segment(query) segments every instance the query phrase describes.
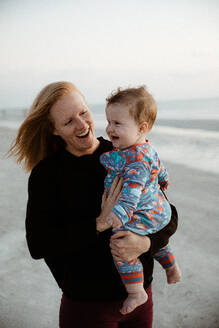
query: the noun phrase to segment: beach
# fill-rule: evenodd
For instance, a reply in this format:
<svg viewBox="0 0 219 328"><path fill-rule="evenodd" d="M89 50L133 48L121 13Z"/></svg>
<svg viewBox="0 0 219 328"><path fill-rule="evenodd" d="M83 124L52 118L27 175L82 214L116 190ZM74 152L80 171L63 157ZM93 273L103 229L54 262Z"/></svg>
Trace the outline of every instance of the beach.
<svg viewBox="0 0 219 328"><path fill-rule="evenodd" d="M155 268L153 286L154 308L154 328L219 328L219 270L218 249L219 213L218 209L219 177L217 173L171 162L165 160L165 164L168 169L172 182L168 191L169 200L176 205L179 215L179 225L176 234L172 237L170 242L182 271L182 282L175 285L168 285L162 268L155 262ZM1 223L0 228L0 310L0 328L58 328L58 316L61 293L43 260L33 260L28 251L25 238L25 215L27 196L27 187L28 175L15 162L13 158L3 158L3 154L7 151L16 133L15 129L10 129L6 127L0 127L0 179L1 183L0 194L0 205L1 209L0 216Z"/></svg>

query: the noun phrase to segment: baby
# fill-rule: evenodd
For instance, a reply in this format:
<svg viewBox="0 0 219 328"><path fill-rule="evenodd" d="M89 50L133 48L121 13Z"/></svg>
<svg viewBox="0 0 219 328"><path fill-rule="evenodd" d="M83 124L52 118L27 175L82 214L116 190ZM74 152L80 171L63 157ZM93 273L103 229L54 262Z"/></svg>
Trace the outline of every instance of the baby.
<svg viewBox="0 0 219 328"><path fill-rule="evenodd" d="M105 189L107 194L116 176L123 178L123 185L120 198L108 217L98 222L97 225L100 232L112 227L114 232L121 230L129 230L140 235L146 235L154 233L160 230L169 223L171 216L171 208L162 191L168 188L168 176L167 172L159 158L156 151L145 138L151 129L156 118L157 108L155 101L149 92L148 92L144 86L137 88L131 88L123 90L118 89L116 93L111 95L107 100L106 111L106 115L108 123L106 131L114 147L113 151L105 153L100 157L101 162L107 170L108 173L105 180ZM143 286L143 267L139 259L128 262L120 262L113 259L127 291L128 295L120 311L123 315L132 312L134 309L147 301L147 295ZM180 281L181 275L180 271L170 247L166 246L154 256L159 261L166 271L168 283L175 283Z"/></svg>

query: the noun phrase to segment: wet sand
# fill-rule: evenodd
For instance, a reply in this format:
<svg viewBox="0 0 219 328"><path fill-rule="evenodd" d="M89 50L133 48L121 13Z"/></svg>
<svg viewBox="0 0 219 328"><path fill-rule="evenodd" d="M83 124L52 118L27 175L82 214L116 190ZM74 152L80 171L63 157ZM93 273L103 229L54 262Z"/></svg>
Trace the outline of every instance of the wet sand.
<svg viewBox="0 0 219 328"><path fill-rule="evenodd" d="M218 249L219 213L218 209L219 175L207 173L180 165L171 163L166 163L172 182L168 192L169 199L176 205L179 213L179 226L177 232L171 239L171 243L182 270L183 278L181 283L174 285L167 285L164 271L155 262L155 269L153 286L154 304L154 328L219 328L219 279L218 274L219 270ZM30 256L26 246L24 224L27 195L27 185L28 175L11 159L2 159L2 155L6 152L15 134L14 130L0 127L0 179L1 183L0 194L0 279L0 328L58 328L58 315L61 293L48 269L42 260L33 260Z"/></svg>

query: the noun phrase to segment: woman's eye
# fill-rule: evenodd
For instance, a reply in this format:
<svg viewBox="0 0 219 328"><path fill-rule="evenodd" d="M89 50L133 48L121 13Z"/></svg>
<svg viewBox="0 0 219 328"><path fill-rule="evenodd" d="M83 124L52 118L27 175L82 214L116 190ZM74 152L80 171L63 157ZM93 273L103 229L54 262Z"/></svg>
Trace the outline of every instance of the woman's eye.
<svg viewBox="0 0 219 328"><path fill-rule="evenodd" d="M115 125L119 125L120 123L119 122L115 122Z"/></svg>

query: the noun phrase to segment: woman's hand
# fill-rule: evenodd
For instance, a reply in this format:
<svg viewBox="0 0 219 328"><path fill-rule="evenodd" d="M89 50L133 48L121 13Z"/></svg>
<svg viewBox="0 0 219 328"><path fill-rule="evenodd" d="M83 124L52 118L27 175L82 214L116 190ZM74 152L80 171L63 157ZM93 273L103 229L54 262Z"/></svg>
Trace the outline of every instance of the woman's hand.
<svg viewBox="0 0 219 328"><path fill-rule="evenodd" d="M118 261L127 262L135 259L141 255L143 253L148 251L150 247L151 243L150 238L146 236L141 236L134 233L130 231L120 231L116 233L111 237L110 242L111 252L115 260Z"/></svg>
<svg viewBox="0 0 219 328"><path fill-rule="evenodd" d="M99 216L96 220L97 226L97 231L101 232L111 227L112 223L110 225L110 220L107 220L113 208L117 203L122 189L122 179L117 177L116 177L113 182L110 189L109 195L107 197L105 190L102 197L101 212Z"/></svg>

